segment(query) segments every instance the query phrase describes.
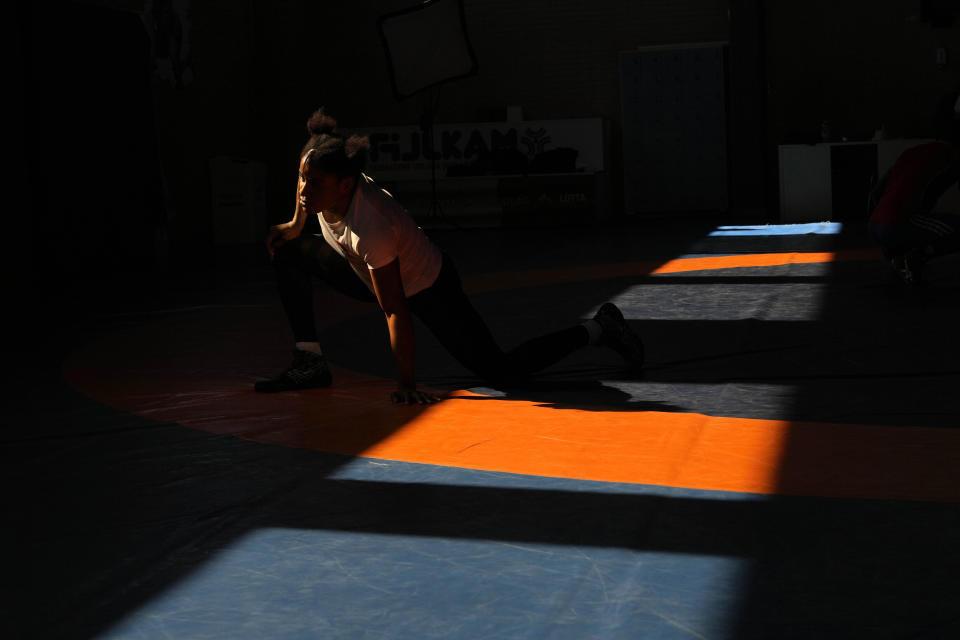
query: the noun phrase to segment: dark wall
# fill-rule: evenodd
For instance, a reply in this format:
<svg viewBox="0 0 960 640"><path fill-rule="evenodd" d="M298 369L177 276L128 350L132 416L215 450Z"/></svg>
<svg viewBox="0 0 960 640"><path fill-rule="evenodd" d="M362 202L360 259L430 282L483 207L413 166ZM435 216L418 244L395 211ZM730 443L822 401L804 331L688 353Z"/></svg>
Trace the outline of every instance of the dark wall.
<svg viewBox="0 0 960 640"><path fill-rule="evenodd" d="M879 3L868 0L793 0L763 3L765 53L767 158L776 159L776 144L818 142L821 138L821 122L828 121L833 139L868 139L882 126L887 137L921 138L935 136L935 113L942 96L957 89L960 75L960 20L950 20L950 13L960 13L960 7L949 8L950 3L938 3L949 10L932 17L928 0L897 0ZM777 164L767 161L765 178L768 214L776 220L778 184ZM949 60L945 66L937 65L936 52L938 47L946 47Z"/></svg>
<svg viewBox="0 0 960 640"><path fill-rule="evenodd" d="M29 242L37 265L47 274L66 278L89 271L109 269L150 270L156 257L154 231L162 222L164 206L152 93L150 87L149 38L136 14L71 4L29 5L20 5L17 20L20 36L18 43L22 117L14 124L23 146L19 169L24 172L23 191L31 215L20 240Z"/></svg>
<svg viewBox="0 0 960 640"><path fill-rule="evenodd" d="M728 30L725 0L660 0L643 2L560 0L464 0L469 35L481 68L478 75L449 84L440 90L437 118L439 122L465 122L503 119L507 105L521 105L528 120L603 116L610 120L612 154L616 168L619 160L620 110L619 53L645 45L726 40ZM260 25L261 58L269 71L261 79L271 100L264 110L273 132L267 150L269 157L283 163L272 173L271 192L274 201L286 206L296 167L290 162L303 142L303 123L312 109L323 104L347 126L382 125L418 122L431 94L399 101L393 96L386 58L375 26L378 16L416 4L410 0L328 3L281 2L267 11L265 2L254 3L263 9ZM613 169L614 181L621 179L619 170Z"/></svg>
<svg viewBox="0 0 960 640"><path fill-rule="evenodd" d="M391 92L388 64L375 23L379 16L415 4L412 0L321 2L298 0L211 0L176 3L187 10L176 12L170 0L81 0L44 4L43 13L55 14L64 31L69 23L86 24L86 33L75 30L67 40L139 38L129 19L142 18L154 67L150 81L162 170L164 219L172 263L209 263L213 238L209 160L220 154L266 162L268 219L274 222L289 216L296 173L296 157L304 138L304 119L322 104L347 127L418 122L429 97L421 96L398 101ZM725 40L728 31L725 0L661 0L644 2L556 0L464 0L470 35L480 63L480 74L442 88L437 119L448 123L502 118L507 105L521 105L527 118L565 118L603 116L611 120L614 163L618 158L620 108L618 58L621 51L652 44ZM115 22L124 22L125 34L109 37L90 25L108 13ZM75 54L77 47L60 42L45 55L48 63ZM38 51L47 43L36 19L27 45ZM118 60L129 60L138 55L130 44L111 45ZM111 101L105 93L85 93L90 109ZM184 58L179 69L169 68L178 58ZM33 65L34 76L47 73Z"/></svg>
<svg viewBox="0 0 960 640"><path fill-rule="evenodd" d="M774 140L817 138L821 121L830 120L835 136L870 135L883 124L891 136L928 136L933 134L933 115L941 95L955 89L960 78L960 19L950 27L934 27L927 21L922 0L904 0L880 3L868 0L831 1L827 0L768 2L766 8L767 74L769 81L769 120ZM952 46L953 61L941 69L936 63L936 48Z"/></svg>
<svg viewBox="0 0 960 640"><path fill-rule="evenodd" d="M892 134L927 135L936 98L956 83L957 60L940 70L934 60L936 46L958 43L958 26L935 29L922 20L922 0L891 2L804 0L653 0L630 2L623 0L463 0L471 39L480 64L480 73L441 89L437 120L449 122L485 120L502 117L506 105L521 105L527 118L607 117L611 124L612 178L619 178L620 94L618 65L620 52L647 45L730 40L731 163L732 196L750 209L769 207L776 194L758 197L775 179L775 144L817 134L822 120L830 120L837 135L858 135L884 124ZM172 262L208 262L213 238L208 160L219 154L260 160L267 165L269 220L288 217L305 119L314 108L323 104L347 127L418 122L427 100L421 96L398 101L391 92L387 63L375 24L380 15L416 4L411 0L355 0L347 3L292 0L194 0L181 15L164 22L159 9L172 3L154 0L80 0L41 5L46 12L60 12L60 40L55 49L43 49L51 41L41 28L30 27L20 48L30 54L24 64L33 79L23 104L56 104L59 85L84 97L91 115L111 92L92 93L77 59L98 48L115 53L114 68L125 61L128 86L138 83L138 53L145 45L155 60L146 75L154 112L142 111L147 132L153 126L162 164L162 225L168 229ZM187 55L179 82L156 73L158 54L170 55L176 45ZM78 31L77 25L94 24L108 13L124 32ZM129 18L153 9L141 21L148 41ZM182 37L174 44L169 37L178 19ZM64 64L70 73L56 71L58 57L73 58ZM35 79L49 73L50 85L41 87ZM53 69L37 67L37 56ZM152 212L139 215L153 225Z"/></svg>
<svg viewBox="0 0 960 640"><path fill-rule="evenodd" d="M210 0L191 2L185 14L168 11L170 3L153 1L153 11L145 14L145 21L154 41L155 67L153 89L157 106L159 135L169 200L169 237L172 259L191 264L205 264L212 260L213 227L211 185L209 161L217 155L268 161L268 141L280 133L264 115L265 105L271 104L268 79L276 76L278 83L293 83L293 68L287 64L272 70L260 38L268 30L260 22L264 16L255 10L259 3Z"/></svg>

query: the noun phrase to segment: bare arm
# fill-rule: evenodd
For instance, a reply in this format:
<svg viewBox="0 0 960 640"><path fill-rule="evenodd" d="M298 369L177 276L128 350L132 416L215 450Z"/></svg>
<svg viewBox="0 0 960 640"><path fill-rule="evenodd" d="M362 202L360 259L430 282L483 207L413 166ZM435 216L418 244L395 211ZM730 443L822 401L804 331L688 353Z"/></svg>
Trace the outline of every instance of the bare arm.
<svg viewBox="0 0 960 640"><path fill-rule="evenodd" d="M303 229L307 220L308 214L301 202L302 191L304 187L304 180L302 176L298 180L294 213L291 221L272 226L266 239L266 246L270 259L273 260L276 249L287 242L299 236Z"/></svg>
<svg viewBox="0 0 960 640"><path fill-rule="evenodd" d="M396 364L398 389L390 395L394 403L412 404L427 404L436 402L438 398L432 394L417 391L414 368L415 356L415 340L411 313L403 290L398 258L387 265L370 271L375 293L386 318L390 337L390 341Z"/></svg>

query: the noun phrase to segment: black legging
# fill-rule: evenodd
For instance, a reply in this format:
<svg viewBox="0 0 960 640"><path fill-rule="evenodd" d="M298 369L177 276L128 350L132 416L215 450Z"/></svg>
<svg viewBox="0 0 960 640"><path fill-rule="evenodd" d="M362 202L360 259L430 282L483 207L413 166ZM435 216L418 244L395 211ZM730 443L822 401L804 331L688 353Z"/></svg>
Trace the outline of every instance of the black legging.
<svg viewBox="0 0 960 640"><path fill-rule="evenodd" d="M377 302L377 298L355 274L347 261L328 245L322 236L313 234L305 230L299 237L282 245L276 250L273 263L276 271L278 291L296 342L314 342L318 340L313 302L313 288L311 277L317 277L345 295L362 301Z"/></svg>
<svg viewBox="0 0 960 640"><path fill-rule="evenodd" d="M586 345L589 338L587 330L580 324L527 341L506 353L501 349L463 290L461 280L452 260L444 253L441 272L432 286L408 298L409 308L430 330L442 345L465 367L491 383L506 384L519 382ZM318 277L345 295L361 300L376 302L376 297L355 274L349 264L318 235L304 232L298 238L279 247L274 258L280 295L296 341L317 341L317 333L314 315L311 276Z"/></svg>

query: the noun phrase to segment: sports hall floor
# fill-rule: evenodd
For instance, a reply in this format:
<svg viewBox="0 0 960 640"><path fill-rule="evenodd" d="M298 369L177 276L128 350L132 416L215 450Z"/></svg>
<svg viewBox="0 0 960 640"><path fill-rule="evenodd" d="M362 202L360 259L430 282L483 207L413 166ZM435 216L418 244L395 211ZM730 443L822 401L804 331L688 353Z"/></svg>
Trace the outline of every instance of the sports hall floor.
<svg viewBox="0 0 960 640"><path fill-rule="evenodd" d="M323 345L334 366L335 387L276 395L254 394L252 383L286 366L291 344L264 257L221 256L216 268L165 276L123 274L64 283L42 304L41 338L15 349L3 412L8 564L0 634L3 638L660 639L940 639L960 637L960 260L931 263L924 288L909 291L893 277L858 227L829 225L718 228L717 220L695 219L545 230L436 228L430 234L454 256L481 311L504 346L587 318L605 301L615 301L648 345L648 365L642 378L627 377L613 353L591 347L558 364L528 388L509 392L483 387L418 329L420 383L452 395L430 408L389 405L391 359L380 311L318 286Z"/></svg>

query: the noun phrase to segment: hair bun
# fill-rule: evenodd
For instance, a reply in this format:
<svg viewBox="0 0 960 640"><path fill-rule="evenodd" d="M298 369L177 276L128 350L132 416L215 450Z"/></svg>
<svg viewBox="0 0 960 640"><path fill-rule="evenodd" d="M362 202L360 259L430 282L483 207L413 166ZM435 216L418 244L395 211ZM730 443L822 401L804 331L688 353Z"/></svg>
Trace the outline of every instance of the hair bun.
<svg viewBox="0 0 960 640"><path fill-rule="evenodd" d="M336 129L337 125L337 121L325 113L322 107L311 115L307 122L307 130L310 135L328 135L333 133Z"/></svg>
<svg viewBox="0 0 960 640"><path fill-rule="evenodd" d="M369 137L365 136L352 135L345 141L345 152L348 158L354 158L359 153L363 153L369 151L370 147L370 142Z"/></svg>

